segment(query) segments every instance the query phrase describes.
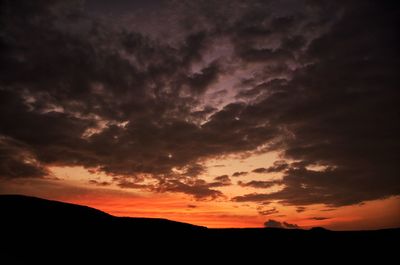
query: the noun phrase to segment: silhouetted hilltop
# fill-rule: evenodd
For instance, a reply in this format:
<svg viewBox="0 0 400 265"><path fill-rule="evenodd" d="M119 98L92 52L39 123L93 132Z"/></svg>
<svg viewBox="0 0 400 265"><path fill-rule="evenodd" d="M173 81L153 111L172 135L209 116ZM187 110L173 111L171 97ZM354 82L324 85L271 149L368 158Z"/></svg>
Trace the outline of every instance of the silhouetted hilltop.
<svg viewBox="0 0 400 265"><path fill-rule="evenodd" d="M206 229L205 227L195 226L190 224L172 221L166 219L148 218L116 217L96 209L85 206L55 201L20 195L0 195L0 210L3 216L2 222L6 222L10 225L20 224L21 226L28 227L33 225L43 227L57 227L67 229L86 229L93 230L93 228L112 228L119 229L128 225L130 229L138 230L149 229L163 230L167 231L171 229L191 230L194 229Z"/></svg>
<svg viewBox="0 0 400 265"><path fill-rule="evenodd" d="M96 209L84 206L32 197L15 195L0 195L1 227L8 227L2 236L13 245L13 249L21 249L30 250L37 247L40 240L40 247L57 251L56 247L73 247L79 250L102 250L106 253L123 251L127 251L133 248L142 251L150 247L156 249L162 249L171 244L171 240L176 239L182 242L192 240L199 235L206 235L206 233L198 233L208 228L163 219L147 218L116 217Z"/></svg>
<svg viewBox="0 0 400 265"><path fill-rule="evenodd" d="M76 224L76 225L94 222L103 222L108 221L113 217L110 215L101 211L85 206L77 205L61 202L20 195L0 195L0 208L4 217L3 221L18 222L25 223L25 225L32 222L40 224L43 223L66 222L70 224Z"/></svg>
<svg viewBox="0 0 400 265"><path fill-rule="evenodd" d="M162 219L142 218L116 217L89 207L19 195L0 195L0 226L2 230L0 252L10 253L24 251L50 250L56 253L72 248L81 254L91 250L109 254L124 251L142 254L148 251L185 251L189 253L205 251L202 255L220 255L224 251L229 251L237 254L244 251L266 250L271 251L294 251L298 252L302 249L325 251L352 252L355 248L372 249L384 248L390 255L390 250L399 244L400 229L389 229L373 231L361 231L339 232L332 231L322 228L314 228L309 230L295 229L264 228L226 229L209 229L204 227Z"/></svg>

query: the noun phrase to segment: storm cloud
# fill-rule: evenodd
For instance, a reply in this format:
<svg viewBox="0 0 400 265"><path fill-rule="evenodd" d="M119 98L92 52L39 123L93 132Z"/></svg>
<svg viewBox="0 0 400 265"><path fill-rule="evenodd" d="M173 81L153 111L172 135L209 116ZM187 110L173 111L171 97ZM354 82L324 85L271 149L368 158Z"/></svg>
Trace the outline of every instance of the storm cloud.
<svg viewBox="0 0 400 265"><path fill-rule="evenodd" d="M90 1L1 1L0 70L0 178L46 178L50 166L80 166L110 175L118 186L160 192L178 192L190 195L197 199L215 199L225 196L217 188L232 185L227 174L208 182L200 177L207 172L204 163L207 159L238 153L279 152L281 158L270 167L252 170L257 173L281 173L284 178L273 183L284 187L278 191L255 193L234 197L232 201L276 201L290 205L306 205L320 203L332 206L348 205L400 194L399 173L399 103L398 80L399 58L397 25L399 19L398 4L391 1L247 1L179 1L162 1L142 7L152 11L151 23L134 11L126 13L120 7L118 19L106 16L105 8ZM269 189L272 184L268 180L256 182L250 179L238 185ZM95 180L87 180L96 186L106 184ZM233 177L246 176L246 172L235 172Z"/></svg>

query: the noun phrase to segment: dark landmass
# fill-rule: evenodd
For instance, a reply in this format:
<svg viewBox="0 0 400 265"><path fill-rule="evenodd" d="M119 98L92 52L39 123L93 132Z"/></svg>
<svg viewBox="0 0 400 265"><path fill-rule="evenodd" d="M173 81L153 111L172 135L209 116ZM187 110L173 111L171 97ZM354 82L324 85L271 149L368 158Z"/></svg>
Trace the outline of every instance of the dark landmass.
<svg viewBox="0 0 400 265"><path fill-rule="evenodd" d="M369 231L332 231L322 228L314 228L309 230L295 229L264 228L226 229L213 229L164 219L116 217L89 207L19 195L0 195L1 231L1 239L0 254L4 254L17 253L39 253L50 252L65 256L77 254L82 255L93 255L98 259L105 255L142 255L146 253L154 253L154 259L160 253L168 253L175 255L192 253L200 258L206 255L231 255L239 255L245 253L259 253L260 250L269 254L278 252L297 253L304 254L317 251L329 252L332 256L344 252L357 253L357 249L362 249L363 253L372 254L366 250L372 250L376 253L381 249L386 256L397 253L393 251L400 242L400 228Z"/></svg>

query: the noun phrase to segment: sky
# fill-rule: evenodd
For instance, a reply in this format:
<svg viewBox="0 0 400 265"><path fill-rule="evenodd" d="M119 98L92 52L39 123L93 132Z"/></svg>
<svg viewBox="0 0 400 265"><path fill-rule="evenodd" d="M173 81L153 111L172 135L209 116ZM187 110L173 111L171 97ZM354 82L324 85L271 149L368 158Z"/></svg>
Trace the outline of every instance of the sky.
<svg viewBox="0 0 400 265"><path fill-rule="evenodd" d="M117 216L158 217L210 227L264 227L307 228L320 226L336 230L380 229L400 226L400 141L398 24L400 16L399 1L357 0L262 0L227 0L81 1L41 0L35 1L1 0L0 17L0 194L23 194L91 206Z"/></svg>

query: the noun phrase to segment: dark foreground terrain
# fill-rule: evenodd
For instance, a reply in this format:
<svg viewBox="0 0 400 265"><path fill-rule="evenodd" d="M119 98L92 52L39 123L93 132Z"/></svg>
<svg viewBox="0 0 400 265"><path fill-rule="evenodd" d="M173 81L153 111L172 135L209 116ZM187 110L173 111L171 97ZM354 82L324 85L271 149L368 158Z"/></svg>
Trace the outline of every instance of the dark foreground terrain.
<svg viewBox="0 0 400 265"><path fill-rule="evenodd" d="M116 217L89 207L17 195L0 195L0 223L1 233L0 254L16 258L20 256L32 255L36 257L45 256L49 253L64 259L76 256L88 256L100 260L104 257L108 256L136 258L146 256L149 262L153 259L177 257L184 255L189 255L193 262L206 256L225 256L230 259L246 254L249 259L269 259L268 255L277 255L278 252L293 258L297 255L308 255L312 256L323 253L331 256L324 256L329 260L341 253L356 254L362 256L377 255L383 259L397 254L397 249L400 244L400 229L389 229L373 231L331 231L321 228L316 228L309 230L294 229L290 230L271 228L227 229L214 229L161 219Z"/></svg>

